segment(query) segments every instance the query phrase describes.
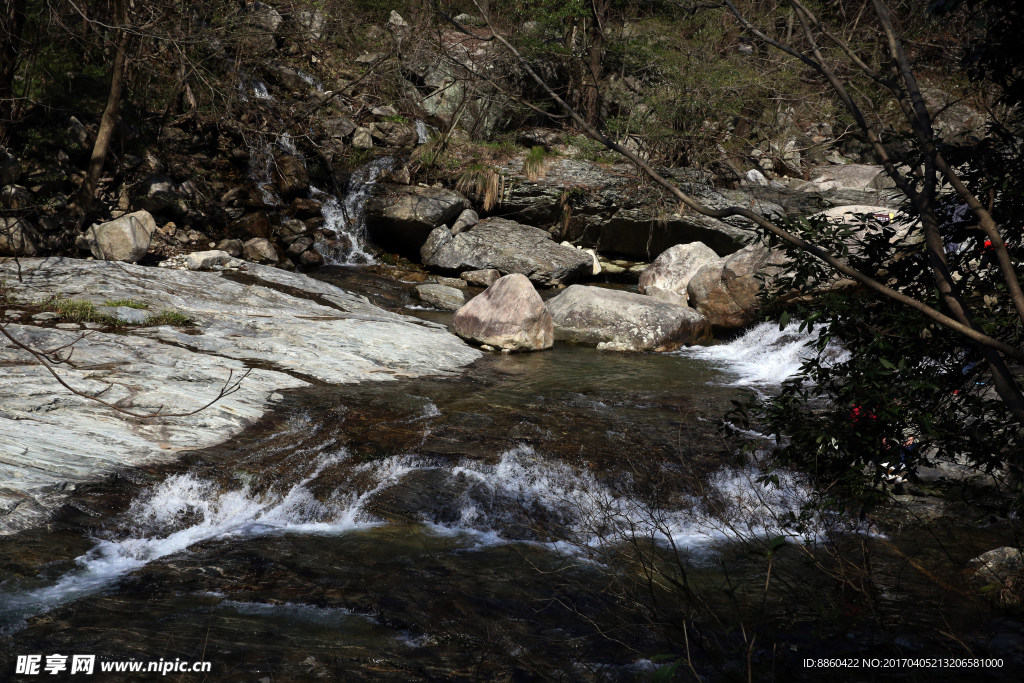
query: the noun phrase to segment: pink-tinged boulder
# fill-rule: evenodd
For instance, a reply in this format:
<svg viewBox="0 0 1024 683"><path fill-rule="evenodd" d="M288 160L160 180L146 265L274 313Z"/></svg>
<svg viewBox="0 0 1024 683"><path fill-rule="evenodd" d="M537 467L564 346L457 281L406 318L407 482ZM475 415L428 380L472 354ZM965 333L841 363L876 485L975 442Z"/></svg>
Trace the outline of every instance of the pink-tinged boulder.
<svg viewBox="0 0 1024 683"><path fill-rule="evenodd" d="M553 320L530 280L524 274L510 274L498 279L483 293L472 299L455 314L453 320L455 332L462 338L482 344L518 351L531 351L547 349L553 346L554 336Z"/></svg>
<svg viewBox="0 0 1024 683"><path fill-rule="evenodd" d="M687 286L688 303L706 318L712 326L726 328L741 328L753 323L757 317L759 303L758 294L764 285L756 274L763 273L770 284L772 278L782 272L787 260L783 253L770 250L760 245L750 245L719 261L705 266L692 277Z"/></svg>
<svg viewBox="0 0 1024 683"><path fill-rule="evenodd" d="M686 288L691 278L704 266L719 261L720 257L709 247L699 241L686 244L678 244L661 253L642 273L639 280L638 291L642 294L654 295L656 292L649 292L647 288L657 288L680 296L684 305L686 301Z"/></svg>

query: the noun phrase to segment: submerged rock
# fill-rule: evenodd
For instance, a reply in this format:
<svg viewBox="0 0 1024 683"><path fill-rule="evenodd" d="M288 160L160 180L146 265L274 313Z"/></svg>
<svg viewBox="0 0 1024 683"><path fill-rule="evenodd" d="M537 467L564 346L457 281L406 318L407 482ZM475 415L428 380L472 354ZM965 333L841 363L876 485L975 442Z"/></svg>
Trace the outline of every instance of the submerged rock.
<svg viewBox="0 0 1024 683"><path fill-rule="evenodd" d="M639 294L599 287L574 285L546 303L554 322L555 339L584 343L597 344L599 349L626 351L669 351L710 338L712 329L703 316L693 309L661 301Z"/></svg>
<svg viewBox="0 0 1024 683"><path fill-rule="evenodd" d="M189 417L131 420L99 404L69 393L24 351L0 345L0 452L10 454L0 472L0 535L43 523L63 504L61 490L133 465L171 461L179 452L212 446L233 437L257 421L282 389L307 386L307 378L326 383L387 382L401 376L448 375L482 355L440 325L385 311L346 291L306 276L252 264L247 269L255 284L235 283L219 274L72 259L29 259L21 260L23 283L19 283L14 262L0 263L0 276L20 299L39 299L59 293L100 307L106 300L145 299L149 310L126 309L145 315L166 310L178 312L196 321L191 329L167 325L109 334L97 331L74 344L75 367L64 366L60 373L72 386L91 393L106 390L102 398L137 412L187 413L210 402L228 379L238 380L248 367L258 366L240 384L237 392ZM9 332L37 348L54 349L77 340L80 332L9 323Z"/></svg>
<svg viewBox="0 0 1024 683"><path fill-rule="evenodd" d="M638 290L641 294L656 294L648 291L648 288L656 288L660 291L671 292L682 298L682 304L686 304L686 288L691 278L704 266L719 261L720 257L710 248L700 242L675 245L659 255L640 275Z"/></svg>
<svg viewBox="0 0 1024 683"><path fill-rule="evenodd" d="M703 315L711 325L726 328L742 328L756 321L759 302L758 294L764 284L755 276L762 272L769 277L780 273L786 261L784 255L759 245L751 245L724 259L706 265L691 278L687 287L687 295L690 305Z"/></svg>
<svg viewBox="0 0 1024 683"><path fill-rule="evenodd" d="M417 294L421 301L440 309L455 311L460 309L465 304L465 298L463 293L459 289L441 284L425 284L416 286Z"/></svg>
<svg viewBox="0 0 1024 683"><path fill-rule="evenodd" d="M482 294L474 298L457 312L453 319L454 331L461 337L487 346L518 351L534 351L553 347L554 337L553 319L533 285L524 274L510 274L498 279Z"/></svg>
<svg viewBox="0 0 1024 683"><path fill-rule="evenodd" d="M537 284L550 285L573 280L592 270L592 256L588 253L555 243L546 231L502 218L490 218L479 222L470 229L453 236L448 228L439 228L433 232L421 251L421 256L425 265L441 269L456 271L494 269L506 274L521 273Z"/></svg>

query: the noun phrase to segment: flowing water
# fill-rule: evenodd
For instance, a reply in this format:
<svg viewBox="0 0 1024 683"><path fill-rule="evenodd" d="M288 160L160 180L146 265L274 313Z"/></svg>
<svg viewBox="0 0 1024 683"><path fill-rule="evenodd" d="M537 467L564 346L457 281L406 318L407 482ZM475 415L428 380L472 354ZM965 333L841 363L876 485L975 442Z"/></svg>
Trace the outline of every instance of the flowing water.
<svg viewBox="0 0 1024 683"><path fill-rule="evenodd" d="M377 262L369 249L364 206L381 172L393 170L397 162L391 157L382 157L373 160L353 172L348 182L346 194L340 201L334 196L313 188L312 195L323 203L323 215L326 220L325 227L335 232L337 237L329 240L323 238L313 245L329 264L340 265L372 264Z"/></svg>
<svg viewBox="0 0 1024 683"><path fill-rule="evenodd" d="M779 489L763 488L756 460L739 461L714 424L747 387L769 391L798 367L807 336L762 325L727 343L670 354L610 354L562 343L546 353L486 356L457 377L292 391L264 420L227 444L188 455L175 465L132 472L112 483L82 489L59 522L0 544L0 625L7 640L0 669L13 672L13 656L25 653L97 654L101 660L207 660L212 674L178 680L271 681L340 680L644 680L653 668L647 657L666 647L658 639L614 630L638 616L600 590L617 572L610 564L624 544L646 538L660 548L677 548L689 563L721 578L724 565L741 574L748 561L732 559L740 541L778 537L790 512L796 515L808 492L797 475L783 476ZM400 307L411 302L406 288L357 268L326 268L319 276L365 292L381 305ZM365 170L359 188L371 182L386 162ZM450 313L416 312L423 317L450 322ZM805 541L822 531L813 522L804 532ZM138 680L127 674L108 674L106 680ZM651 481L673 484L657 491Z"/></svg>

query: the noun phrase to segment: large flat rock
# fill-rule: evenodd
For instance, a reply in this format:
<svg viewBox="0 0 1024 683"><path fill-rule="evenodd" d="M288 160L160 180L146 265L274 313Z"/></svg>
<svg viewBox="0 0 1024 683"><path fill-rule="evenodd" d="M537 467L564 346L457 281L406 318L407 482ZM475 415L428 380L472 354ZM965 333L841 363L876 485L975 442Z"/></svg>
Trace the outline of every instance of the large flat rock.
<svg viewBox="0 0 1024 683"><path fill-rule="evenodd" d="M186 412L202 406L215 397L232 370L236 378L249 367L256 367L235 393L196 415L180 418L132 419L66 391L24 351L0 343L0 535L44 522L57 507L63 490L131 466L173 459L178 452L215 445L232 437L261 417L281 390L305 386L312 382L351 383L454 373L481 355L439 325L381 310L363 298L306 276L251 264L240 282L220 274L145 267L119 263L65 259L21 259L22 283L12 260L0 261L0 277L19 300L38 300L56 294L101 305L108 299L133 299L149 304L149 311L176 310L196 320L196 327L138 327L119 334L95 331L75 344L71 364L60 367L61 378L82 391L98 391L111 384L103 399L139 412ZM78 339L80 332L8 323L9 333L36 348L53 349Z"/></svg>
<svg viewBox="0 0 1024 683"><path fill-rule="evenodd" d="M592 270L593 259L589 253L555 243L548 232L503 218L489 218L479 222L469 229L453 236L448 230L441 228L432 233L420 253L425 265L448 271L459 272L474 270L495 269L504 275L515 273L523 274L537 284L550 285L573 280Z"/></svg>

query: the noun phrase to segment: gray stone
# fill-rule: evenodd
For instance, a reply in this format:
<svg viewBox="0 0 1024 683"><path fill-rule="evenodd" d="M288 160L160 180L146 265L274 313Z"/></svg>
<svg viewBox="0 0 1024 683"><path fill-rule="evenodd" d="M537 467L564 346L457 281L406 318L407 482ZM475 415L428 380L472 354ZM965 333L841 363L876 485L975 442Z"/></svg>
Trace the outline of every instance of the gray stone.
<svg viewBox="0 0 1024 683"><path fill-rule="evenodd" d="M692 309L661 301L640 294L598 287L573 285L546 303L554 321L555 339L584 343L597 344L599 349L623 351L669 351L710 338L712 329L703 316Z"/></svg>
<svg viewBox="0 0 1024 683"><path fill-rule="evenodd" d="M276 157L273 175L273 179L283 199L289 200L299 195L303 195L309 191L309 179L308 174L302 162L293 155L281 154Z"/></svg>
<svg viewBox="0 0 1024 683"><path fill-rule="evenodd" d="M53 312L40 312L42 313L35 314L31 316L31 320L38 322L46 322L51 320L60 319L60 314Z"/></svg>
<svg viewBox="0 0 1024 683"><path fill-rule="evenodd" d="M376 141L388 147L411 147L416 145L418 141L418 135L414 127L394 122L378 122L371 125L369 129L372 136Z"/></svg>
<svg viewBox="0 0 1024 683"><path fill-rule="evenodd" d="M441 225L449 225L465 210L470 207L470 203L463 195L447 189L412 186L384 185L378 184L375 188L375 194L365 205L366 223L371 239L384 249L411 257L419 255L420 250L433 230Z"/></svg>
<svg viewBox="0 0 1024 683"><path fill-rule="evenodd" d="M461 337L487 346L518 351L532 351L552 348L554 340L554 330L552 317L545 307L541 298L528 278L521 274L511 274L498 279L482 294L472 299L454 315L453 324L456 333Z"/></svg>
<svg viewBox="0 0 1024 683"><path fill-rule="evenodd" d="M882 189L886 186L888 179L882 166L856 164L836 165L818 167L811 172L809 184L804 185L800 188L806 192L822 192L836 189L862 191Z"/></svg>
<svg viewBox="0 0 1024 683"><path fill-rule="evenodd" d="M242 36L241 44L246 48L261 53L269 52L276 48L275 34L283 20L282 16L273 8L257 0L248 6L248 11L241 32Z"/></svg>
<svg viewBox="0 0 1024 683"><path fill-rule="evenodd" d="M357 128L356 124L349 118L342 116L331 117L320 119L320 125L326 135L333 138L344 138L353 134Z"/></svg>
<svg viewBox="0 0 1024 683"><path fill-rule="evenodd" d="M352 141L352 146L357 149L371 149L373 146L373 139L370 130L364 127L356 127L353 134Z"/></svg>
<svg viewBox="0 0 1024 683"><path fill-rule="evenodd" d="M0 189L0 205L8 209L24 209L28 207L33 203L29 191L23 186L13 184L5 186Z"/></svg>
<svg viewBox="0 0 1024 683"><path fill-rule="evenodd" d="M36 230L27 220L19 218L6 218L0 217L0 255L9 256L33 256L38 253L41 240Z"/></svg>
<svg viewBox="0 0 1024 683"><path fill-rule="evenodd" d="M0 509L12 511L0 516L0 535L43 523L65 502L59 483L87 483L132 466L172 462L182 453L218 445L252 427L269 408L274 393L315 383L343 384L390 381L403 377L448 376L482 355L438 324L385 311L346 291L305 276L253 264L249 266L250 284L235 283L217 274L72 259L22 259L23 283L18 283L15 263L0 263L0 276L20 299L40 299L59 293L100 306L107 299L145 298L153 311L176 310L196 320L195 329L168 326L126 329L122 334L95 332L74 345L74 366L62 366L61 374L73 386L88 391L106 390L104 398L123 407L150 414L162 405L165 412L189 412L214 399L232 370L234 379L256 365L234 393L194 416L132 421L99 404L68 393L25 352L0 344L0 452L7 454L0 472ZM6 330L36 348L53 349L75 340L81 333L9 323Z"/></svg>
<svg viewBox="0 0 1024 683"><path fill-rule="evenodd" d="M375 107L370 111L374 116L383 117L396 116L398 112L395 108L389 105Z"/></svg>
<svg viewBox="0 0 1024 683"><path fill-rule="evenodd" d="M216 246L216 250L226 252L236 259L242 256L243 246L243 241L238 239L223 239Z"/></svg>
<svg viewBox="0 0 1024 683"><path fill-rule="evenodd" d="M456 288L439 284L425 284L416 286L417 294L421 301L439 309L455 311L461 308L465 302L465 298L463 292Z"/></svg>
<svg viewBox="0 0 1024 683"><path fill-rule="evenodd" d="M688 301L685 294L685 291L681 294L675 291L651 285L646 288L644 294L659 300L682 306L688 306Z"/></svg>
<svg viewBox="0 0 1024 683"><path fill-rule="evenodd" d="M268 77L271 81L288 90L301 92L309 88L309 84L300 74L298 70L283 64L274 60L268 60L265 65L266 73Z"/></svg>
<svg viewBox="0 0 1024 683"><path fill-rule="evenodd" d="M452 236L450 230L438 228L421 251L424 265L455 271L495 269L505 274L520 272L536 283L550 285L573 280L591 271L592 259L591 254L555 243L546 231L502 218L488 218L476 224L472 229Z"/></svg>
<svg viewBox="0 0 1024 683"><path fill-rule="evenodd" d="M92 254L96 259L120 261L133 263L145 256L156 228L156 224L151 214L143 209L106 223L90 227L86 235Z"/></svg>
<svg viewBox="0 0 1024 683"><path fill-rule="evenodd" d="M302 221L292 218L282 220L279 232L279 238L284 244L289 245L301 237L306 235L309 227Z"/></svg>
<svg viewBox="0 0 1024 683"><path fill-rule="evenodd" d="M22 166L20 160L11 153L6 148L0 148L0 186L10 185L18 182L22 173Z"/></svg>
<svg viewBox="0 0 1024 683"><path fill-rule="evenodd" d="M81 325L77 323L60 323L54 326L58 329L67 330L77 330L81 329Z"/></svg>
<svg viewBox="0 0 1024 683"><path fill-rule="evenodd" d="M136 195L132 202L132 210L137 211L143 210L152 213L168 211L177 215L183 215L187 209L183 204L181 199L175 191L173 180L166 175L154 174L142 181L136 191Z"/></svg>
<svg viewBox="0 0 1024 683"><path fill-rule="evenodd" d="M751 245L719 261L708 264L699 270L690 280L687 287L687 297L690 305L703 315L711 325L726 328L742 328L756 321L759 301L758 294L764 285L756 276L760 272L770 277L779 274L786 262L784 255L770 250L760 245Z"/></svg>
<svg viewBox="0 0 1024 683"><path fill-rule="evenodd" d="M216 266L222 266L227 264L234 259L229 252L220 250L212 250L190 253L186 259L186 265L189 270L209 270Z"/></svg>
<svg viewBox="0 0 1024 683"><path fill-rule="evenodd" d="M311 237L305 236L307 237L300 237L291 242L291 243L285 253L290 257L297 257L299 256L313 245L314 241Z"/></svg>
<svg viewBox="0 0 1024 683"><path fill-rule="evenodd" d="M647 288L655 288L667 292L671 292L682 298L682 304L686 304L686 287L693 275L704 266L718 261L720 257L710 248L700 242L677 245L663 252L640 274L638 290L641 294L648 293Z"/></svg>
<svg viewBox="0 0 1024 683"><path fill-rule="evenodd" d="M318 267L324 265L325 261L324 256L314 249L308 249L299 256L300 264L306 267Z"/></svg>
<svg viewBox="0 0 1024 683"><path fill-rule="evenodd" d="M479 216L473 209L466 209L457 218L451 228L452 235L455 235L471 228L479 222Z"/></svg>
<svg viewBox="0 0 1024 683"><path fill-rule="evenodd" d="M278 255L271 242L264 238L253 238L243 244L243 256L246 260L261 263L276 263L279 259Z"/></svg>
<svg viewBox="0 0 1024 683"><path fill-rule="evenodd" d="M150 314L147 310L134 308L125 306L114 307L106 306L96 306L95 309L99 314L107 316L120 322L135 325L143 325L148 321Z"/></svg>
<svg viewBox="0 0 1024 683"><path fill-rule="evenodd" d="M450 287L460 288L464 288L467 286L467 282L460 278L443 277L439 276L435 278L437 284L439 284Z"/></svg>
<svg viewBox="0 0 1024 683"><path fill-rule="evenodd" d="M975 578L986 583L1005 583L1008 578L1019 571L1024 561L1024 556L1020 549L1009 546L1005 546L987 552L969 561L968 566L975 571Z"/></svg>
<svg viewBox="0 0 1024 683"><path fill-rule="evenodd" d="M488 287L498 280L501 276L500 272L495 269L485 269L481 270L466 271L460 274L460 278L470 285L481 287Z"/></svg>
<svg viewBox="0 0 1024 683"><path fill-rule="evenodd" d="M318 10L299 10L291 13L290 18L297 28L297 37L307 40L320 40L323 36L326 19L325 15Z"/></svg>

